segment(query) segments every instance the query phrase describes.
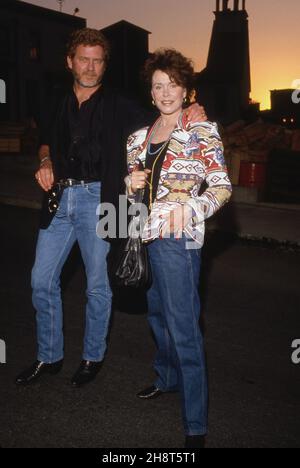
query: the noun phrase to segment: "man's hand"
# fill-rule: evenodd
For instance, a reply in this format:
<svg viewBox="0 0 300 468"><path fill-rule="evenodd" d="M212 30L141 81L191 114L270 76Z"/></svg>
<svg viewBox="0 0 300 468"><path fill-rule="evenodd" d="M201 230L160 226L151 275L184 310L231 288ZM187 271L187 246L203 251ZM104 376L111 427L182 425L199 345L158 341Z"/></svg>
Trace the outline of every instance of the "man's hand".
<svg viewBox="0 0 300 468"><path fill-rule="evenodd" d="M41 164L39 169L36 173L35 176L38 183L44 191L48 192L52 187L54 183L54 176L53 171L52 164L51 160L47 160L42 163Z"/></svg>
<svg viewBox="0 0 300 468"><path fill-rule="evenodd" d="M198 122L204 122L208 120L207 117L204 107L200 106L198 103L194 103L185 110L185 113L188 121L193 123Z"/></svg>
<svg viewBox="0 0 300 468"><path fill-rule="evenodd" d="M51 159L50 158L50 147L47 145L41 145L38 151L38 155L40 162L40 169L36 172L35 177L38 183L44 191L49 191L52 187L54 183L54 177Z"/></svg>

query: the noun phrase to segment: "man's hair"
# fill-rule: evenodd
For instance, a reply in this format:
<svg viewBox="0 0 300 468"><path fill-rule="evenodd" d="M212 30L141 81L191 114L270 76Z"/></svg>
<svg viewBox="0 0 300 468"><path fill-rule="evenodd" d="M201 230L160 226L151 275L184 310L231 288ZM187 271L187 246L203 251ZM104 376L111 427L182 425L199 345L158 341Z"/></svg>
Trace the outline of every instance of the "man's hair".
<svg viewBox="0 0 300 468"><path fill-rule="evenodd" d="M150 87L151 87L153 74L158 70L164 72L178 85L187 89L187 97L189 100L192 96L194 91L195 75L192 61L184 56L179 52L173 49L166 49L162 48L157 50L149 57L144 66L143 75Z"/></svg>
<svg viewBox="0 0 300 468"><path fill-rule="evenodd" d="M104 51L104 59L106 63L109 59L110 53L110 45L108 41L103 34L99 31L95 29L87 28L82 28L71 33L67 47L67 56L72 58L75 56L77 47L81 45L86 46L101 46Z"/></svg>

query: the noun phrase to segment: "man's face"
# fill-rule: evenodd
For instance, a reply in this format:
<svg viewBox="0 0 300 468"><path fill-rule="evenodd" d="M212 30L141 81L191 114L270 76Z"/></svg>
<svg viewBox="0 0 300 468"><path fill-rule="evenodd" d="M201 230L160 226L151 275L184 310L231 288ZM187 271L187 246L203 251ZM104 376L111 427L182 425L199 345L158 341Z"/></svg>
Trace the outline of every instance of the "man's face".
<svg viewBox="0 0 300 468"><path fill-rule="evenodd" d="M100 46L89 46L79 45L76 50L75 56L72 58L67 56L67 62L69 67L73 74L75 81L81 86L85 88L93 88L97 86L101 83L106 67L105 56L103 48Z"/></svg>

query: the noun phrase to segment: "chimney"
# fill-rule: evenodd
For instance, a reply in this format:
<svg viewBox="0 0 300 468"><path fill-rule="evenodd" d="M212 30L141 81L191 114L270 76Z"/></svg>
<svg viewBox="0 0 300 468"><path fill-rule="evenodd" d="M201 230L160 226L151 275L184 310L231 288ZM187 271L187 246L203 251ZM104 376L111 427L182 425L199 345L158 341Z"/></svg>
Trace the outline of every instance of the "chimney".
<svg viewBox="0 0 300 468"><path fill-rule="evenodd" d="M246 0L243 0L243 4L242 7L245 12L246 9Z"/></svg>
<svg viewBox="0 0 300 468"><path fill-rule="evenodd" d="M220 6L220 11L215 11L215 17L210 44L206 68L199 74L198 83L198 91L200 96L200 89L203 94L203 102L208 108L210 113L215 120L217 118L225 124L240 119L244 111L249 109L249 100L251 89L250 59L249 46L249 30L248 15L246 10L242 10L246 5L246 1L232 0L224 0L221 2L213 2L213 6Z"/></svg>
<svg viewBox="0 0 300 468"><path fill-rule="evenodd" d="M216 0L216 11L219 12L220 12L220 0Z"/></svg>
<svg viewBox="0 0 300 468"><path fill-rule="evenodd" d="M223 11L228 11L229 7L228 9L228 4L229 0L223 0Z"/></svg>

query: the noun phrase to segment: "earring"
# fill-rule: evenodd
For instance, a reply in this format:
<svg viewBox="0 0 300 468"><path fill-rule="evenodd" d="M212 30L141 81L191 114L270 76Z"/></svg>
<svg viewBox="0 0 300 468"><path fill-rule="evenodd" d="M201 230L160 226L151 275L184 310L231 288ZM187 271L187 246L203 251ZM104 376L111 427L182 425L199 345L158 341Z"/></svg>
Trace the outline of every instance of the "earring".
<svg viewBox="0 0 300 468"><path fill-rule="evenodd" d="M183 103L186 104L187 102L187 98L186 96L183 100Z"/></svg>
<svg viewBox="0 0 300 468"><path fill-rule="evenodd" d="M154 100L152 100L152 105L155 106L156 106L156 104Z"/></svg>

